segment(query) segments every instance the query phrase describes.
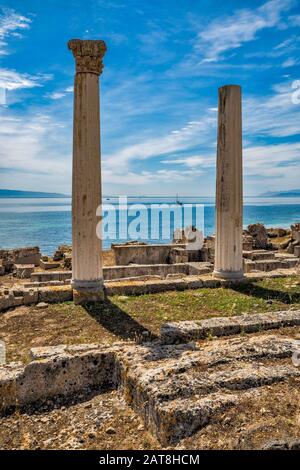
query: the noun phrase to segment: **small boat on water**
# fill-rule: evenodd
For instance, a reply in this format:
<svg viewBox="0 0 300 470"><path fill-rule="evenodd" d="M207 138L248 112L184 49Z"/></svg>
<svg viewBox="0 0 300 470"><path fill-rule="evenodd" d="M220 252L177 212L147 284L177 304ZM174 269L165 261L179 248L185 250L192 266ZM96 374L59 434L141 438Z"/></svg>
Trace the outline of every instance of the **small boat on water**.
<svg viewBox="0 0 300 470"><path fill-rule="evenodd" d="M177 192L176 199L176 204L177 204L182 206L183 204L179 199L178 193Z"/></svg>

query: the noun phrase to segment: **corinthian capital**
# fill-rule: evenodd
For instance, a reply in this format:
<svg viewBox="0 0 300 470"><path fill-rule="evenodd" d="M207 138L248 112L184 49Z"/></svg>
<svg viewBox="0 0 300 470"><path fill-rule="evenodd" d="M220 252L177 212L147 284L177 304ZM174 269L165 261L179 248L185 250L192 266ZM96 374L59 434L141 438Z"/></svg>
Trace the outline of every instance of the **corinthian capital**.
<svg viewBox="0 0 300 470"><path fill-rule="evenodd" d="M104 41L100 40L87 40L73 39L68 42L68 47L72 52L76 62L76 73L93 73L99 75L101 74L103 67L102 60L106 51L106 45Z"/></svg>

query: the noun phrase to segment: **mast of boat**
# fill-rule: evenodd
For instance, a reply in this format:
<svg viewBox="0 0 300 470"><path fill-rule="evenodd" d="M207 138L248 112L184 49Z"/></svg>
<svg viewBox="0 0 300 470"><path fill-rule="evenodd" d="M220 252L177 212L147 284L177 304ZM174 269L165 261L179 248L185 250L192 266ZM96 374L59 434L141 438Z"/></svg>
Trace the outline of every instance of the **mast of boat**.
<svg viewBox="0 0 300 470"><path fill-rule="evenodd" d="M179 196L177 192L176 197L176 202L178 205L182 205L183 203L179 200Z"/></svg>

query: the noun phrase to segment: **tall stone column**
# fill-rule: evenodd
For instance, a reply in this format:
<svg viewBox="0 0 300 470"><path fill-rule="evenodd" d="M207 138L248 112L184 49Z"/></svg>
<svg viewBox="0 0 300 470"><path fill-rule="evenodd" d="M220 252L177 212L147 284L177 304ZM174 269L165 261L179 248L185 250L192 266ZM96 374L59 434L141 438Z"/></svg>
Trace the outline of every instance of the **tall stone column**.
<svg viewBox="0 0 300 470"><path fill-rule="evenodd" d="M96 214L97 207L101 204L101 175L100 152L100 121L99 98L99 77L103 68L102 60L107 47L103 41L74 39L67 43L74 56L76 64L76 71L74 88L73 154L72 193L72 283L75 302L93 301L102 300L103 294L102 244L96 234L97 219Z"/></svg>
<svg viewBox="0 0 300 470"><path fill-rule="evenodd" d="M241 98L241 86L229 85L219 89L218 115L217 169L216 188L216 225L215 258L214 275L221 278L228 279L238 279L243 277L242 238L243 222L242 157L242 121Z"/></svg>

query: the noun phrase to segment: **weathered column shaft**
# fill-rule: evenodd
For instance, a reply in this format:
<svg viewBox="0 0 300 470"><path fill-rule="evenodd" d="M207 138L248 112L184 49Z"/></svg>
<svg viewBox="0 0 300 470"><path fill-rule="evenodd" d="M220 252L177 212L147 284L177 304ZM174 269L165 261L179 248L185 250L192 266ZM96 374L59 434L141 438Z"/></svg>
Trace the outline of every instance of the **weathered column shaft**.
<svg viewBox="0 0 300 470"><path fill-rule="evenodd" d="M99 76L102 70L102 59L106 49L104 41L70 40L68 46L72 51L76 61L76 71L74 87L74 113L73 136L73 162L72 185L72 284L75 291L77 300L87 301L96 300L103 297L102 248L101 240L97 237L96 228L98 221L96 215L97 208L101 203L101 175L100 152L100 121L99 98Z"/></svg>
<svg viewBox="0 0 300 470"><path fill-rule="evenodd" d="M219 277L230 279L240 278L243 277L242 240L243 202L242 161L242 120L241 97L241 90L240 86L230 85L219 88L218 119L217 167L216 188L216 230L215 253L215 265L214 274Z"/></svg>

